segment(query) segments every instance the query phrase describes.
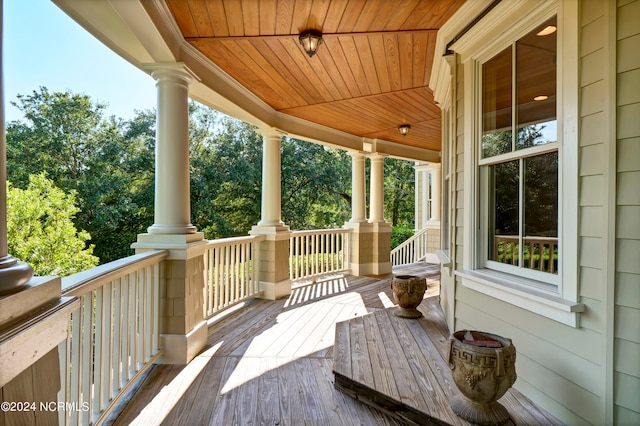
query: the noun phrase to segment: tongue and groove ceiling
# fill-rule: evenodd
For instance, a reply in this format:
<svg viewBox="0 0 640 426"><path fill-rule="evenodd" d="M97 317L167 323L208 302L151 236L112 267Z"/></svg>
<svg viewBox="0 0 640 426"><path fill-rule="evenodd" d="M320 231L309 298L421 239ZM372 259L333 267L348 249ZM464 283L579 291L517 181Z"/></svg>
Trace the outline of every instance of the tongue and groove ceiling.
<svg viewBox="0 0 640 426"><path fill-rule="evenodd" d="M434 55L442 55L435 48L437 31L465 1L463 0L165 0L185 40L238 82L277 111L365 138L378 139L440 152L440 112L428 87ZM299 33L308 29L322 31L324 41L315 56L309 58L298 42ZM409 134L403 137L396 128L401 124L412 125Z"/></svg>

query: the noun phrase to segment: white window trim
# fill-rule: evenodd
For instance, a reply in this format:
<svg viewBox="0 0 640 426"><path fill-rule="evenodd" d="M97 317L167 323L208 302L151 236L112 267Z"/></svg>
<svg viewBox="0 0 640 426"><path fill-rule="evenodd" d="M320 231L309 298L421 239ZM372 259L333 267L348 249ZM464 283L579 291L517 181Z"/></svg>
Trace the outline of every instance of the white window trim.
<svg viewBox="0 0 640 426"><path fill-rule="evenodd" d="M465 286L498 299L574 327L579 327L579 315L585 308L578 300L578 107L578 37L579 29L577 0L540 0L534 1L515 0L507 2L502 2L451 47L460 56L464 67L464 135L465 140L464 173L464 198L463 271L455 271ZM542 283L518 276L480 268L478 239L480 227L478 222L480 181L479 170L479 128L478 107L480 70L479 63L486 61L555 14L558 20L558 95L559 181L559 221L560 260L558 285L546 287Z"/></svg>

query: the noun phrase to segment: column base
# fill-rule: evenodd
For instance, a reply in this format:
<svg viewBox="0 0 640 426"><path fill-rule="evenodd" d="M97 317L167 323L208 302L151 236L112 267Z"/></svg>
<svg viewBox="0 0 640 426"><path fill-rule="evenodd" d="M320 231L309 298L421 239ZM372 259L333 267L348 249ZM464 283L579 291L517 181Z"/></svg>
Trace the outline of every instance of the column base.
<svg viewBox="0 0 640 426"><path fill-rule="evenodd" d="M204 253L208 240L204 240L204 233L200 232L189 234L177 234L173 235L169 234L139 234L136 242L131 245L136 253L140 253L155 250L169 250L169 255L168 259L179 259L184 260Z"/></svg>
<svg viewBox="0 0 640 426"><path fill-rule="evenodd" d="M290 227L286 225L282 224L262 224L258 224L253 226L249 233L251 235L259 235L274 236L277 234L286 233L290 233ZM274 239L281 239L290 238L289 234Z"/></svg>
<svg viewBox="0 0 640 426"><path fill-rule="evenodd" d="M160 339L161 345L164 349L164 353L157 361L158 364L171 364L186 365L205 347L208 336L208 329L206 321L202 321L188 333L186 335L178 334L161 334Z"/></svg>
<svg viewBox="0 0 640 426"><path fill-rule="evenodd" d="M147 228L148 233L156 235L172 235L189 234L193 234L197 232L197 228L191 224L185 225L165 225L155 224Z"/></svg>
<svg viewBox="0 0 640 426"><path fill-rule="evenodd" d="M260 298L268 300L276 300L287 297L291 294L291 279L287 279L277 282L260 282L260 287L263 292L262 296Z"/></svg>

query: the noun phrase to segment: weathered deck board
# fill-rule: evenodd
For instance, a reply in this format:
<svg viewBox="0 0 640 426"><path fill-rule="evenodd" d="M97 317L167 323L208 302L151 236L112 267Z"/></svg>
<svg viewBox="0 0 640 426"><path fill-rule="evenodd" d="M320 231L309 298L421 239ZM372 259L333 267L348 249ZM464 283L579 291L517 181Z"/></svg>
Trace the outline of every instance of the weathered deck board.
<svg viewBox="0 0 640 426"><path fill-rule="evenodd" d="M452 412L449 403L450 399L459 392L453 382L446 357L448 333L437 324L430 324L431 318L442 319L434 312L441 309L433 296L424 300L419 309L429 315L419 319L406 319L393 316L393 309L378 310L369 315L336 324L335 354L344 353L338 363L334 362L335 386L342 391L409 424L443 424L470 425ZM513 388L500 401L511 414L510 425L562 424L537 407ZM353 338L360 339L361 323L367 324L366 330L371 338L366 352L353 354ZM373 365L374 381L356 372L355 364ZM351 361L342 358L351 352ZM350 362L352 366L351 370L342 367Z"/></svg>
<svg viewBox="0 0 640 426"><path fill-rule="evenodd" d="M392 384L391 370L383 367L399 356L392 351L387 351L381 332L375 330L374 317L365 315L393 305L389 276L383 277L333 277L295 289L289 299L276 301L256 300L216 321L210 326L207 346L188 366L155 365L132 391L120 410L105 421L107 425L228 425L255 424L276 425L394 425L405 424L418 415L410 410L402 412L401 420L390 416L382 405L378 411L335 389L333 368L351 371L351 341L347 351L334 347L334 339L343 339L335 324L360 316L364 340L357 344L361 353L378 350L381 356L366 367L372 375L374 385L391 389L392 394L399 396L398 385ZM419 326L438 333L426 360L445 349L448 332L440 311L420 305L432 323ZM427 295L438 295L438 269L437 265L417 264L396 273L430 276ZM520 404L520 410L529 413L529 419L545 419L531 413L532 406ZM342 353L344 364L334 363L334 353L339 360ZM427 299L437 307L436 298Z"/></svg>

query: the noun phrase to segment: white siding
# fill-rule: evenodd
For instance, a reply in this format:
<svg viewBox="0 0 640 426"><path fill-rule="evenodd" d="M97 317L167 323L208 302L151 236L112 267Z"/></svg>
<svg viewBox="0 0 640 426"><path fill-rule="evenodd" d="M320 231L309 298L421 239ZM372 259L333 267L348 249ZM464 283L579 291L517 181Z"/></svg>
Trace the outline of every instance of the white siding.
<svg viewBox="0 0 640 426"><path fill-rule="evenodd" d="M585 0L580 3L579 97L578 208L578 298L587 306L578 328L570 327L475 291L456 283L455 329L470 328L489 331L512 338L518 352L516 387L567 424L609 424L613 418L619 424L639 424L640 366L640 314L640 171L640 54L640 1L620 0L617 20L619 44L609 37L614 20L611 14L613 3L597 0ZM475 189L462 187L464 158L462 100L459 95L457 158L456 164L457 183L455 224L458 230L456 258L452 260L457 269L462 269L463 191ZM616 227L608 224L614 220L611 195L614 182L617 186ZM623 105L613 108L612 93L616 80ZM612 48L617 48L617 62L619 77L613 75ZM619 122L617 146L612 138L616 116ZM460 72L457 79L458 95L463 94L463 77ZM618 306L613 309L613 285ZM613 318L618 322L614 334L611 323ZM613 154L617 151L617 164Z"/></svg>
<svg viewBox="0 0 640 426"><path fill-rule="evenodd" d="M618 1L617 24L617 96L616 101L618 121L617 131L616 232L616 288L614 366L614 418L618 424L640 424L640 159L640 54L640 1L625 1Z"/></svg>

